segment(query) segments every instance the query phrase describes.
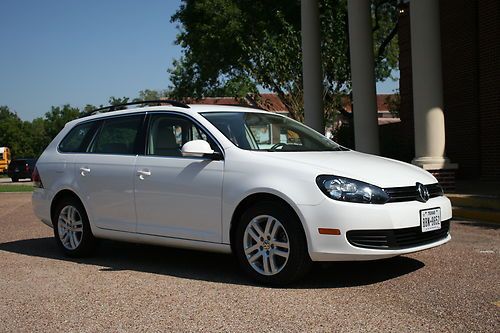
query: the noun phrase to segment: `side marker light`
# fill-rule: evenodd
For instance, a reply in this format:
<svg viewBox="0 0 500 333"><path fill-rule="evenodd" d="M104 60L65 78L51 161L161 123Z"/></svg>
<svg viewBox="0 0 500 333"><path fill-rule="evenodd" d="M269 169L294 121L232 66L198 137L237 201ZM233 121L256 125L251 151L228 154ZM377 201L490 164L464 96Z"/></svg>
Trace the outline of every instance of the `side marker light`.
<svg viewBox="0 0 500 333"><path fill-rule="evenodd" d="M318 230L320 234L329 235L341 235L341 233L339 229L323 228L318 228Z"/></svg>

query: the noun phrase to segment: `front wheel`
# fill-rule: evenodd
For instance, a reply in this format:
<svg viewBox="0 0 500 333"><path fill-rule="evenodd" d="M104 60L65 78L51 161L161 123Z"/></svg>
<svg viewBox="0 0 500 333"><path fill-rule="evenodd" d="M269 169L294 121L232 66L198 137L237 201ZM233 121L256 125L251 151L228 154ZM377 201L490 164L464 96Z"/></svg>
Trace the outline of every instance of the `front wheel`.
<svg viewBox="0 0 500 333"><path fill-rule="evenodd" d="M244 271L261 283L276 285L284 285L298 280L307 273L311 265L311 260L308 254L306 239L299 220L289 207L276 202L260 202L249 208L242 216L235 232L235 251L239 262Z"/></svg>
<svg viewBox="0 0 500 333"><path fill-rule="evenodd" d="M79 201L73 198L65 198L58 203L53 217L54 233L55 238L58 245L67 256L74 257L81 257L87 255L92 252L95 246L96 240L92 233L89 223L87 215L83 206Z"/></svg>

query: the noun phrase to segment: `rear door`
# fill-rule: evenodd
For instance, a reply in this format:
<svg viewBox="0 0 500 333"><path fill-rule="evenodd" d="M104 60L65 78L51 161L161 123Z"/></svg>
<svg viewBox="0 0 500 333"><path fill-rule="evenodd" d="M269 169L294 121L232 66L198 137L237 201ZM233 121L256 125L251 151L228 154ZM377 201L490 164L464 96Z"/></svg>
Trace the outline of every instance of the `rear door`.
<svg viewBox="0 0 500 333"><path fill-rule="evenodd" d="M97 133L86 152L80 153L75 156L75 166L77 191L86 203L89 215L97 227L104 229L131 232L135 232L136 226L136 219L134 201L134 185L135 165L140 134L144 118L144 114L131 115L109 118L103 120Z"/></svg>

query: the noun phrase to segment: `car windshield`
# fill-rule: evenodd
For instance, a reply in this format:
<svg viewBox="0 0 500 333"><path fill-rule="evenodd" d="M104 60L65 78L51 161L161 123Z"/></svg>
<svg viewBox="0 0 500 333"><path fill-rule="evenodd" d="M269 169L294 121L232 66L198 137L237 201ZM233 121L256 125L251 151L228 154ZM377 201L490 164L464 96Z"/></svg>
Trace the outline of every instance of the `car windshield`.
<svg viewBox="0 0 500 333"><path fill-rule="evenodd" d="M310 151L337 151L346 149L320 134L292 119L274 114L243 112L206 112L201 114L216 127L231 141L240 148L248 150L285 152Z"/></svg>

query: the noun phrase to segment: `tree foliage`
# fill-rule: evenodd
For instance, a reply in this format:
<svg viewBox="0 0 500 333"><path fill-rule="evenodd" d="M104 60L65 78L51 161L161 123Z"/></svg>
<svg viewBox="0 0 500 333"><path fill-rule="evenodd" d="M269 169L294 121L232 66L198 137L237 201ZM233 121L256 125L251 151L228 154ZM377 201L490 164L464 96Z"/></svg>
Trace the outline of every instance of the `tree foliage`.
<svg viewBox="0 0 500 333"><path fill-rule="evenodd" d="M167 92L165 91L163 91L146 89L144 90L139 91L139 95L137 99L134 99L140 101L154 100L158 100L162 98L167 96Z"/></svg>
<svg viewBox="0 0 500 333"><path fill-rule="evenodd" d="M54 107L42 117L36 118L32 121L24 121L20 119L16 113L11 111L7 106L0 106L0 146L5 146L10 148L14 157L31 157L40 155L45 148L64 126L67 122L72 120L80 115L80 110L69 105L65 105L61 107Z"/></svg>
<svg viewBox="0 0 500 333"><path fill-rule="evenodd" d="M81 109L67 104L62 106L52 106L50 110L45 113L43 117L38 117L31 121L24 121L20 119L18 115L7 106L0 106L0 147L10 147L13 158L28 157L35 157L40 155L46 147L62 129L66 123L90 112L98 107L88 104ZM133 100L158 99L166 95L166 91L158 91L146 89L139 92L139 97ZM118 98L114 97L110 97L108 103L115 106L130 101L130 98L126 97Z"/></svg>
<svg viewBox="0 0 500 333"><path fill-rule="evenodd" d="M172 84L172 95L178 98L193 97L198 98L223 94L229 96L240 97L248 93L255 93L260 87L274 92L289 109L292 117L299 120L303 119L302 57L301 48L300 15L300 0L277 0L273 1L259 0L184 0L177 12L170 19L179 24L179 33L176 41L183 49L182 57L174 61L169 71ZM350 94L351 87L348 34L348 21L346 0L320 0L322 65L324 76L324 86L325 118L333 117L334 111L342 108L341 96ZM390 77L391 70L397 68L397 56L398 52L396 36L397 14L397 0L372 0L374 49L376 57L376 79L381 80Z"/></svg>
<svg viewBox="0 0 500 333"><path fill-rule="evenodd" d="M67 122L77 118L80 114L80 110L76 107L72 107L67 104L61 107L57 106L57 107L52 106L50 111L46 113L44 119L45 131L47 135L51 138L53 138L57 135Z"/></svg>
<svg viewBox="0 0 500 333"><path fill-rule="evenodd" d="M4 106L0 106L0 146L7 146L11 148L13 153L18 151L24 154L23 147L29 146L28 138L23 134L29 130L27 124L20 119L14 112L10 111L8 107Z"/></svg>

